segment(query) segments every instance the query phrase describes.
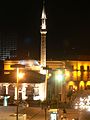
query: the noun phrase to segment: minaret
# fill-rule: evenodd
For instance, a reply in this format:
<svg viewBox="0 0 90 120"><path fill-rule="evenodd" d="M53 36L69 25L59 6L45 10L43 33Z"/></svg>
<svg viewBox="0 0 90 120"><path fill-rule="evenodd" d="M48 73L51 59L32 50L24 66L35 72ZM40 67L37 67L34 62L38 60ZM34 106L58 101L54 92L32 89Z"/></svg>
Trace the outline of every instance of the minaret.
<svg viewBox="0 0 90 120"><path fill-rule="evenodd" d="M43 7L41 19L41 31L40 29L41 37L41 57L40 60L41 58L40 62L42 63L40 63L42 67L46 67L46 32L47 34L46 25L46 15L44 5L43 6Z"/></svg>

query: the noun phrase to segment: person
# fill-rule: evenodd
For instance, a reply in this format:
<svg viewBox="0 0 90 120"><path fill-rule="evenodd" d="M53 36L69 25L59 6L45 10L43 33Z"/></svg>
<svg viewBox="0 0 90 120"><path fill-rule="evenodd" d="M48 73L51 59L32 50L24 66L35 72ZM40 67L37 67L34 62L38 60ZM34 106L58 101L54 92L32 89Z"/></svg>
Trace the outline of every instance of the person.
<svg viewBox="0 0 90 120"><path fill-rule="evenodd" d="M50 110L50 106L48 106L48 110Z"/></svg>
<svg viewBox="0 0 90 120"><path fill-rule="evenodd" d="M63 112L65 115L66 113L66 109L64 107Z"/></svg>
<svg viewBox="0 0 90 120"><path fill-rule="evenodd" d="M63 115L61 115L61 120L67 120L66 113L67 113L65 107L63 110Z"/></svg>
<svg viewBox="0 0 90 120"><path fill-rule="evenodd" d="M63 115L61 115L61 120L63 120Z"/></svg>
<svg viewBox="0 0 90 120"><path fill-rule="evenodd" d="M68 120L68 118L63 116L64 115L61 115L61 119L59 120Z"/></svg>

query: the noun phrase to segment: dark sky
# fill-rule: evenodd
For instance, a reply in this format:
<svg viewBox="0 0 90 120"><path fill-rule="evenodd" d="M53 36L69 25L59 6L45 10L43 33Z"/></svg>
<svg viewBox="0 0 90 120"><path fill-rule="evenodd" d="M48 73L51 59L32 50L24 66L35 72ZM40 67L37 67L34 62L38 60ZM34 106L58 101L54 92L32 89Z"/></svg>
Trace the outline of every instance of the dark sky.
<svg viewBox="0 0 90 120"><path fill-rule="evenodd" d="M89 54L90 56L90 5L87 0L81 1L83 0L46 0L45 7L46 7L47 21L47 31L48 29L47 38L47 58L50 59L55 59L55 58L59 59L61 56L75 54ZM19 36L19 41L20 45L23 50L30 51L30 56L32 56L32 58L39 59L40 55L40 22L42 6L42 0L30 0L27 2L28 1L17 2L9 1L11 2L0 3L0 29L8 31L9 30L13 30L17 31L20 37Z"/></svg>

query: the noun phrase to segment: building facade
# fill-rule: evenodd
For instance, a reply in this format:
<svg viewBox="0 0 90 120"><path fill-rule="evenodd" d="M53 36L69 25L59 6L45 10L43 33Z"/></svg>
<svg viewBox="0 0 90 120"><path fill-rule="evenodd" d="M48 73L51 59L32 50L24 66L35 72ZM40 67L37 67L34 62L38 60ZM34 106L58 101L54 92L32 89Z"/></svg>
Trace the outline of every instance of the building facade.
<svg viewBox="0 0 90 120"><path fill-rule="evenodd" d="M47 80L48 92L50 99L56 98L57 95L62 94L62 101L66 101L68 99L67 96L70 91L75 91L86 90L90 90L90 61L86 61L78 60L80 61L70 60L66 60L68 61L63 60L61 61L47 61L47 64L49 68L53 68L49 71L48 69L48 76L51 75L49 76L51 77L47 77ZM43 79L39 77L37 78L34 77L32 80L33 81L26 82L28 81L22 82L21 81L20 86L19 90L20 96L22 96L23 101L24 100L29 96L32 94L34 100L44 100L45 98L45 91L46 93L45 84L45 75ZM6 75L6 76L11 73L10 72L14 70L14 69L10 67L12 65L18 63L22 64L25 63L27 67L25 69L36 71L38 73L40 73L41 66L39 66L39 62L38 62L34 60L14 60L7 60L5 61L4 62L4 75ZM7 83L7 76L6 79L4 79L4 82L2 78L0 81L1 81L0 85L1 87L0 89L4 90L5 94L9 95L8 94L10 89L7 89L10 87L12 91L14 89L13 93L15 97L16 96L15 89L16 88L15 81L12 83L10 79ZM57 74L58 75L62 73L57 71L60 71L58 70L63 71L62 76L63 76L62 83L61 85L61 79L60 75L58 80L57 78ZM27 76L29 80L30 78L31 80L32 76ZM40 82L37 80L41 79ZM13 75L13 79L14 81L14 77ZM1 95L3 92L0 93ZM33 75L36 76L36 74ZM26 72L25 73L26 75ZM16 100L16 97L15 98Z"/></svg>
<svg viewBox="0 0 90 120"><path fill-rule="evenodd" d="M2 66L4 67L3 70L2 74L4 75L0 76L0 96L13 96L13 99L17 100L17 85L15 84L17 84L16 80L17 82L16 75L17 77L16 69L11 67L13 66L11 65L20 64L25 65L25 68L19 68L19 73L23 73L24 75L24 77L23 78L19 80L19 97L21 100L25 100L31 96L32 96L33 101L34 100L42 100L46 99L44 97L44 87L45 75L41 75L40 72L40 66L38 62L39 61L33 60L13 60L9 59L11 60L6 60L4 61Z"/></svg>
<svg viewBox="0 0 90 120"><path fill-rule="evenodd" d="M48 91L52 92L49 94L52 96L49 96L51 100L53 98L52 94L53 92L54 97L56 97L60 94L62 94L62 101L66 101L67 98L68 100L68 95L70 92L75 93L73 92L86 91L90 91L90 61L86 60L64 60L60 61L47 61L47 65L54 70L53 71L53 72L50 83L49 88L50 90ZM60 75L58 80L56 77L58 74L62 74L63 78L64 79L59 78L61 77ZM58 70L62 71L62 73L56 71L60 71ZM50 86L54 85L54 87L50 87Z"/></svg>
<svg viewBox="0 0 90 120"><path fill-rule="evenodd" d="M33 75L34 76L32 82L31 81L27 82L28 81L22 82L20 83L19 88L19 96L21 96L21 100L26 100L30 95L35 100L45 100L47 96L46 97L47 88L48 90L49 97L50 99L57 98L58 95L61 95L61 98L59 98L63 101L66 101L68 93L71 91L88 90L90 89L90 62L87 57L87 60L81 59L78 60L74 59L69 60L69 59L57 61L51 60L53 61L47 61L46 58L46 35L47 31L46 26L46 15L44 7L43 7L41 19L41 27L40 31L41 35L41 42L40 61L30 60L14 60L10 59L16 56L17 44L17 34L12 32L2 33L0 33L0 59L4 61L3 65L0 65L1 66L3 67L1 72L0 81L0 96L6 96L4 95L13 96L15 100L17 95L16 90L16 84L15 82L11 82L11 78L7 78L11 73L15 69L11 68L11 65L19 63L20 64L25 64L26 67L25 70L31 70L35 71L39 74L43 73L44 70L41 68L48 66L48 68L50 68L53 70L48 70L48 72L47 73L45 69L46 75L47 76L43 79L45 80L43 82L42 77L35 78L36 76L35 72ZM30 80L30 74L27 78ZM64 76L62 80L60 75ZM38 79L42 81L38 83ZM57 74L59 77L60 78L56 78ZM6 58L10 58L9 59L5 60ZM50 76L48 75L51 74Z"/></svg>
<svg viewBox="0 0 90 120"><path fill-rule="evenodd" d="M18 37L16 32L0 32L0 60L4 60L8 58L16 57L17 43L17 37Z"/></svg>

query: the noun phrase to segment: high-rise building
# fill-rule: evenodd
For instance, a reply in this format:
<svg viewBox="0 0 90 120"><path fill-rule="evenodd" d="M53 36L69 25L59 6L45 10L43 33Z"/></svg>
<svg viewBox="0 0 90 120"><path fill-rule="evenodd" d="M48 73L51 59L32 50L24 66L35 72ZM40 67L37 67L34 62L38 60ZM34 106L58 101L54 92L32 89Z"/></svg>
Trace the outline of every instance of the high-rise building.
<svg viewBox="0 0 90 120"><path fill-rule="evenodd" d="M13 32L0 32L0 60L4 60L8 58L16 57L17 43L17 33Z"/></svg>

